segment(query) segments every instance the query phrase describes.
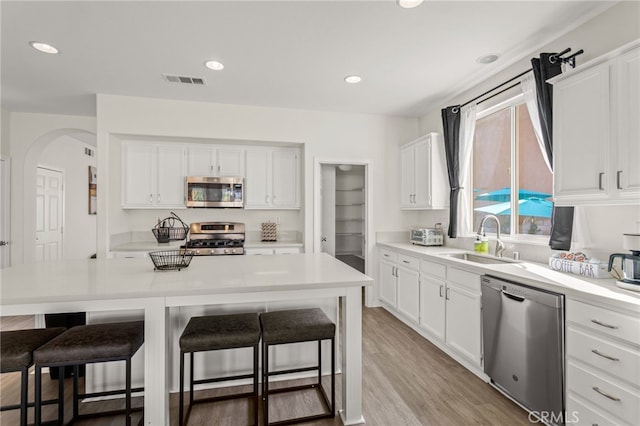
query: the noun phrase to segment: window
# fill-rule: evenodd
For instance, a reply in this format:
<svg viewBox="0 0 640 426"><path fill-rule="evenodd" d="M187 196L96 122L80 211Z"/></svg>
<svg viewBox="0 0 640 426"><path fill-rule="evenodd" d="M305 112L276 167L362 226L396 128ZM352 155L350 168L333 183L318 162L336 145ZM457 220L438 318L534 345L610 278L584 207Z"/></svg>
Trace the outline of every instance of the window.
<svg viewBox="0 0 640 426"><path fill-rule="evenodd" d="M476 122L473 150L472 197L472 207L473 229L477 230L482 217L488 214L495 214L499 219L502 233L506 235L549 235L551 226L552 200L552 173L546 165L533 129L526 105L521 95L502 104L479 113ZM496 233L495 221L487 221L484 231Z"/></svg>

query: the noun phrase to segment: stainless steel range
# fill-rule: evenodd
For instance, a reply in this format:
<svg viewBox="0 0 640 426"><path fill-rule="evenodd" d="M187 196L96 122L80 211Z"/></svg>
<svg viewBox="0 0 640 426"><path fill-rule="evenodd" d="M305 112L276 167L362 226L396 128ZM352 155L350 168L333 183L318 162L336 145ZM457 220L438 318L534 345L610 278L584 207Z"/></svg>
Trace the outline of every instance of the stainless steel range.
<svg viewBox="0 0 640 426"><path fill-rule="evenodd" d="M225 222L202 222L190 224L189 236L184 248L191 251L195 255L199 256L222 255L244 255L245 227L243 223Z"/></svg>

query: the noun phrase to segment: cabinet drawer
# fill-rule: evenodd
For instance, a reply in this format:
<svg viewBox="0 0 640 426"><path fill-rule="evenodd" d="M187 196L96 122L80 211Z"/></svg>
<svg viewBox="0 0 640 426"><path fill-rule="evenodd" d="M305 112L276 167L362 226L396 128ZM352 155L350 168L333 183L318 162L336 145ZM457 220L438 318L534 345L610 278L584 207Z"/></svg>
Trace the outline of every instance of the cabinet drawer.
<svg viewBox="0 0 640 426"><path fill-rule="evenodd" d="M387 249L379 248L379 251L380 259L382 259L394 262L396 261L396 253L392 251Z"/></svg>
<svg viewBox="0 0 640 426"><path fill-rule="evenodd" d="M430 275L430 276L444 280L446 277L446 266L442 264L437 263L426 260L420 260L420 270L421 274Z"/></svg>
<svg viewBox="0 0 640 426"><path fill-rule="evenodd" d="M608 426L623 424L619 421L615 421L602 412L598 411L586 401L570 393L569 393L567 398L566 409L566 416L565 421L567 425L588 426Z"/></svg>
<svg viewBox="0 0 640 426"><path fill-rule="evenodd" d="M567 321L595 330L610 336L625 340L636 345L640 345L640 319L624 314L607 309L568 299L566 311Z"/></svg>
<svg viewBox="0 0 640 426"><path fill-rule="evenodd" d="M413 257L402 254L397 254L397 262L398 266L400 266L417 271L419 268L419 262L420 262L418 258Z"/></svg>
<svg viewBox="0 0 640 426"><path fill-rule="evenodd" d="M452 267L448 267L447 276L447 281L455 283L460 285L474 292L479 293L481 292L480 275L456 268Z"/></svg>
<svg viewBox="0 0 640 426"><path fill-rule="evenodd" d="M594 404L595 406L615 415L625 422L636 425L640 423L640 393L611 379L606 379L602 376L598 375L579 366L572 361L569 361L567 371L567 387L569 391L574 393Z"/></svg>
<svg viewBox="0 0 640 426"><path fill-rule="evenodd" d="M585 363L598 368L611 375L621 380L629 382L636 385L640 384L640 352L578 330L569 325L567 328L566 347L568 356L579 360Z"/></svg>

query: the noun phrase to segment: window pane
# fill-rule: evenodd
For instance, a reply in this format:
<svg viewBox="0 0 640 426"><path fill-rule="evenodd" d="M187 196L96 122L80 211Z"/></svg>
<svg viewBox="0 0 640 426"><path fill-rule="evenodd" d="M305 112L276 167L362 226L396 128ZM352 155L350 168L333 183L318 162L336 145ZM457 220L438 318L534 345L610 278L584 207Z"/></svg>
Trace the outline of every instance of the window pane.
<svg viewBox="0 0 640 426"><path fill-rule="evenodd" d="M474 139L473 158L473 202L474 214L473 229L477 230L481 219L488 213L495 214L500 219L502 232L506 233L510 232L509 200L511 148L511 110L507 108L477 120ZM495 221L487 221L485 231L495 233Z"/></svg>
<svg viewBox="0 0 640 426"><path fill-rule="evenodd" d="M552 174L546 165L543 156L533 129L527 108L525 104L516 106L517 125L519 193L518 218L518 234L550 235L552 204L551 200L552 192Z"/></svg>

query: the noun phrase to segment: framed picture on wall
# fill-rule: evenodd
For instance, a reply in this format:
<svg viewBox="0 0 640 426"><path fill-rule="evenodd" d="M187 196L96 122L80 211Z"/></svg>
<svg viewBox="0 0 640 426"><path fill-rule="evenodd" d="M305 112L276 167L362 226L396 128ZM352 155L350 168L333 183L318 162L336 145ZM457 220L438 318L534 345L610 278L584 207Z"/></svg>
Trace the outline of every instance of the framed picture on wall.
<svg viewBox="0 0 640 426"><path fill-rule="evenodd" d="M97 214L97 168L94 166L88 166L88 175L89 179L88 190L88 214Z"/></svg>

